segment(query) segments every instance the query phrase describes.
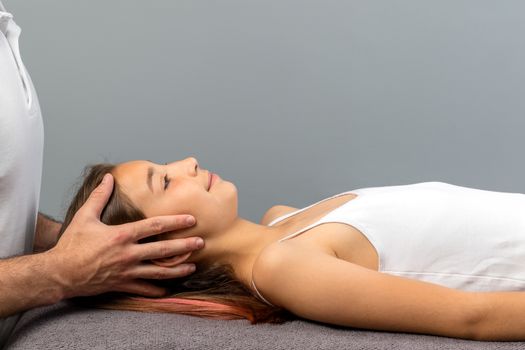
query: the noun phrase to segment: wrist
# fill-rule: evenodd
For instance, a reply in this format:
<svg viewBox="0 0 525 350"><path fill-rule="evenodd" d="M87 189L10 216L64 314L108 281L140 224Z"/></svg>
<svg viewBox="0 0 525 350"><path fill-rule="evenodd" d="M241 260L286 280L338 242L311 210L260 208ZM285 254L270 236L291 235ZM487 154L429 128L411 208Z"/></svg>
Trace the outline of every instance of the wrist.
<svg viewBox="0 0 525 350"><path fill-rule="evenodd" d="M48 279L49 291L49 298L52 304L74 296L63 267L64 266L62 259L60 259L54 250L51 249L37 255L42 255L42 266L44 270L44 276Z"/></svg>

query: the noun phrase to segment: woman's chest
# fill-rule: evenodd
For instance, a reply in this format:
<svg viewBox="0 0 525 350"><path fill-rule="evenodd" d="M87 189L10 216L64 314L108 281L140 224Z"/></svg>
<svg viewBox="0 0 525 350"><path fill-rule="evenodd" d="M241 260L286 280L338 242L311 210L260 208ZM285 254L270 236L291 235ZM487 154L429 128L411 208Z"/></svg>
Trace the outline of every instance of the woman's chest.
<svg viewBox="0 0 525 350"><path fill-rule="evenodd" d="M293 245L300 245L304 248L311 249L322 250L341 259L373 270L378 271L379 267L378 255L375 248L361 231L347 223L322 220L327 214L357 197L355 194L346 194L326 201L294 215L278 223L274 226L279 226L283 229L285 241L281 242ZM300 231L302 233L294 237L286 238L286 237ZM312 228L304 229L313 225Z"/></svg>
<svg viewBox="0 0 525 350"><path fill-rule="evenodd" d="M333 254L338 258L361 266L375 271L379 271L379 257L377 251L367 238L357 229L345 223L333 222L327 222L310 229L303 234L292 239L289 243L297 244L309 249L322 250L329 254Z"/></svg>

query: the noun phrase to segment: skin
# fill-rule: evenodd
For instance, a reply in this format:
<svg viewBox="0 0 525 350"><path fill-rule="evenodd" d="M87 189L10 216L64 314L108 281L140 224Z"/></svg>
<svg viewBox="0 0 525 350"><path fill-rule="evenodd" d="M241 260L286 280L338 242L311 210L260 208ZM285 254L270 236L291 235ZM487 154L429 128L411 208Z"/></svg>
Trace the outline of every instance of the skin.
<svg viewBox="0 0 525 350"><path fill-rule="evenodd" d="M72 296L97 294L109 291L122 291L159 297L165 293L145 282L140 278L172 278L189 273L172 267L185 260L197 263L222 262L231 264L238 278L248 286L253 272L258 288L270 302L306 319L357 328L430 334L478 340L523 340L523 298L521 293L478 293L461 291L426 282L384 274L341 259L333 251L324 251L316 244L303 237L286 241L279 245L272 244L287 233L276 227L259 225L237 217L237 190L229 181L219 181L207 192L207 172L199 168L194 157L162 166L142 161L124 163L116 169L114 176L134 203L139 204L147 215L162 215L126 225L106 226L98 219L113 189L113 177L107 176L76 215L56 245L44 253L0 260L0 318L34 307L51 304ZM206 247L190 256L187 252L197 248L190 238L182 238L198 234L206 239ZM179 210L186 210L197 219L198 225L185 229ZM164 239L158 242L136 244L142 238L162 234ZM153 192L149 191L146 178L149 166L154 167L155 173L152 183ZM163 175L171 180L164 190ZM323 225L330 232L334 226ZM158 265L144 263L150 259ZM181 228L180 233L169 232Z"/></svg>
<svg viewBox="0 0 525 350"><path fill-rule="evenodd" d="M290 232L290 227L260 225L241 218L237 214L237 189L230 181L219 180L208 190L209 171L200 168L196 159L191 157L177 162L161 165L145 161L133 161L119 165L114 173L115 179L133 202L143 210L146 216L176 214L185 211L197 219L198 225L175 234L166 234L161 237L167 240L198 234L206 239L206 247L193 255L187 260L200 264L215 262L231 264L238 279L251 289L251 277L267 300L303 318L326 323L368 329L432 334L471 339L479 337L479 324L487 304L481 300L482 293L472 293L449 288L439 285L378 272L341 258L344 251L346 231L339 235L341 224L321 225L315 229L319 234L302 236L276 244L278 240ZM147 175L150 166L154 172L151 192L148 186ZM157 265L170 266L170 258L155 261ZM332 243L321 240L333 238Z"/></svg>
<svg viewBox="0 0 525 350"><path fill-rule="evenodd" d="M142 244L136 243L143 238L173 231L193 225L186 222L188 215L161 216L122 225L108 226L100 222L100 216L113 190L113 177L107 174L102 182L90 195L87 201L78 211L70 224L54 247L41 253L0 260L0 319L35 307L53 304L67 298L92 295L113 291L153 296L163 296L167 291L142 280L146 279L169 279L184 276L193 271L182 264L174 268L168 268L145 262L151 259L159 259L174 256L181 256L179 263L189 256L191 252L201 247L195 237Z"/></svg>
<svg viewBox="0 0 525 350"><path fill-rule="evenodd" d="M248 286L250 285L252 268L257 257L264 248L286 234L283 228L261 225L242 218L238 216L238 196L237 189L233 183L219 177L208 191L210 171L201 168L194 156L179 161L162 165L143 160L131 161L118 165L113 173L117 183L134 204L142 210L147 217L162 215L190 214L196 218L197 223L194 227L158 236L162 239L170 239L195 236L203 237L206 241L206 247L188 257L187 262L206 264L214 262L231 264L237 277ZM177 259L159 259L154 261L157 265L170 266L176 263ZM153 172L151 190L147 180L148 168L152 168Z"/></svg>

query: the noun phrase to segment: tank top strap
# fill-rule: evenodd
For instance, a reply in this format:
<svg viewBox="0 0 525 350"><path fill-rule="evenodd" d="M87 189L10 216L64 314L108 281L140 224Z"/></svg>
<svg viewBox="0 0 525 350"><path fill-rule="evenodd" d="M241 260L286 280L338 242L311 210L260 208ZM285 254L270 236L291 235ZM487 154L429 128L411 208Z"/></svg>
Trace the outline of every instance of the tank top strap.
<svg viewBox="0 0 525 350"><path fill-rule="evenodd" d="M267 225L271 226L285 219L297 214L314 206L328 200L351 193L361 196L362 192L361 188L356 190L352 190L343 192L329 197L316 202L308 206L288 214L282 216L275 219ZM280 239L278 242L281 242L287 239L294 237L307 230L318 225L323 218L310 225L300 230L285 237ZM275 306L266 299L265 299L257 288L252 277L251 284L256 294L262 301L271 306Z"/></svg>
<svg viewBox="0 0 525 350"><path fill-rule="evenodd" d="M290 213L286 214L275 219L268 224L268 226L272 226L275 224L292 216L300 213L316 205L326 201L346 194L351 193L359 194L357 190L352 190L344 192L343 192L323 199L312 204L308 206Z"/></svg>
<svg viewBox="0 0 525 350"><path fill-rule="evenodd" d="M268 301L268 300L264 298L257 288L252 278L251 282L252 286L254 289L258 297L264 302L271 306L275 307L275 305L274 305Z"/></svg>

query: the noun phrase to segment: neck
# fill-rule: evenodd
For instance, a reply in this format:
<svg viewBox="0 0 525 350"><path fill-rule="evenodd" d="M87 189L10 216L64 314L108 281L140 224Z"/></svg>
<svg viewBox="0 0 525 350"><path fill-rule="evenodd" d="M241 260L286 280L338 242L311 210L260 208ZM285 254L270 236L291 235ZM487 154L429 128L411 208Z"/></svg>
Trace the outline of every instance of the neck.
<svg viewBox="0 0 525 350"><path fill-rule="evenodd" d="M257 224L247 220L238 217L229 227L222 231L217 232L205 237L205 247L202 249L193 253L187 261L196 263L197 267L214 263L225 264L231 265L238 279L247 285L251 284L251 272L254 264L257 258L264 248L280 239L284 233L282 228L262 225Z"/></svg>

